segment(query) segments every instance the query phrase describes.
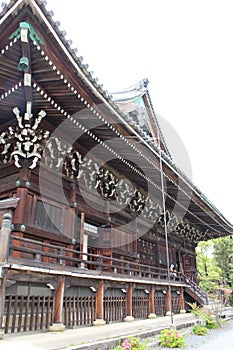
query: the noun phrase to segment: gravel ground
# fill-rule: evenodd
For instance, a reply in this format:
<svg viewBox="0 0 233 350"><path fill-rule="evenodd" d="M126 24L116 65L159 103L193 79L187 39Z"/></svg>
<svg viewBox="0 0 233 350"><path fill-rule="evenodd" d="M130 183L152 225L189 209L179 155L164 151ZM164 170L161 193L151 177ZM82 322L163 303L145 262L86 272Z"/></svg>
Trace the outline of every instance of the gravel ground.
<svg viewBox="0 0 233 350"><path fill-rule="evenodd" d="M208 330L207 336L200 336L189 333L185 335L185 341L186 339L184 350L233 350L233 320L226 322L220 329ZM167 350L171 350L168 348L162 348L157 345L156 349ZM190 331L191 333L191 328Z"/></svg>

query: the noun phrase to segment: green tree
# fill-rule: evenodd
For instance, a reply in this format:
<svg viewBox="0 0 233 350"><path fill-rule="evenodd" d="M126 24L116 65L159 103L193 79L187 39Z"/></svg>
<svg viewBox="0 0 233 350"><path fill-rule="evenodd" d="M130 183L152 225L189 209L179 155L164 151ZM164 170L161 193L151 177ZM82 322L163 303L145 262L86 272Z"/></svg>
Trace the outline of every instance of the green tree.
<svg viewBox="0 0 233 350"><path fill-rule="evenodd" d="M225 283L227 287L233 287L233 239L230 237L223 237L225 238L220 238L213 240L214 244L214 257L216 261L217 266L221 269L222 273L221 280Z"/></svg>
<svg viewBox="0 0 233 350"><path fill-rule="evenodd" d="M218 295L219 291L219 282L221 278L221 273L222 273L221 269L217 266L216 261L214 257L214 244L212 240L207 241L203 241L199 243L196 249L197 257L197 267L199 275L199 281L200 287L207 291L209 293L214 295Z"/></svg>

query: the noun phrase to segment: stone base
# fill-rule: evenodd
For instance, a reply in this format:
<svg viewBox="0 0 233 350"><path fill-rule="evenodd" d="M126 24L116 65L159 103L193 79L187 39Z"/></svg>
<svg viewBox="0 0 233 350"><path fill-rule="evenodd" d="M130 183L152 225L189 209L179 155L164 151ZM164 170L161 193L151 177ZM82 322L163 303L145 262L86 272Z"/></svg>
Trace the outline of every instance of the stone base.
<svg viewBox="0 0 233 350"><path fill-rule="evenodd" d="M166 314L166 316L170 316L174 314L170 311L167 311Z"/></svg>
<svg viewBox="0 0 233 350"><path fill-rule="evenodd" d="M97 319L93 322L93 326L102 326L106 324L106 323L107 322L102 319Z"/></svg>
<svg viewBox="0 0 233 350"><path fill-rule="evenodd" d="M154 313L151 313L148 315L148 319L154 319L158 316Z"/></svg>
<svg viewBox="0 0 233 350"><path fill-rule="evenodd" d="M51 326L50 326L48 330L51 332L61 332L65 330L65 325L62 323L55 323Z"/></svg>
<svg viewBox="0 0 233 350"><path fill-rule="evenodd" d="M181 309L180 312L180 314L185 314L186 312L186 310L185 309Z"/></svg>
<svg viewBox="0 0 233 350"><path fill-rule="evenodd" d="M125 322L130 322L134 321L134 317L132 316L126 316L124 319Z"/></svg>
<svg viewBox="0 0 233 350"><path fill-rule="evenodd" d="M0 339L4 339L3 338L5 334L4 329L0 329Z"/></svg>

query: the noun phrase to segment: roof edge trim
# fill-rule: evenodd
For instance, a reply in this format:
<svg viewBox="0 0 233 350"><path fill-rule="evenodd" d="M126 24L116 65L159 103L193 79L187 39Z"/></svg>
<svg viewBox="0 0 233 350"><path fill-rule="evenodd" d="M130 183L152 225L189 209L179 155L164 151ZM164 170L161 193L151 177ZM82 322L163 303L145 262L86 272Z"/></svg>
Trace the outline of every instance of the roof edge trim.
<svg viewBox="0 0 233 350"><path fill-rule="evenodd" d="M19 5L19 4L23 2L25 0L17 0L17 1L3 16L0 20L0 26L7 18Z"/></svg>

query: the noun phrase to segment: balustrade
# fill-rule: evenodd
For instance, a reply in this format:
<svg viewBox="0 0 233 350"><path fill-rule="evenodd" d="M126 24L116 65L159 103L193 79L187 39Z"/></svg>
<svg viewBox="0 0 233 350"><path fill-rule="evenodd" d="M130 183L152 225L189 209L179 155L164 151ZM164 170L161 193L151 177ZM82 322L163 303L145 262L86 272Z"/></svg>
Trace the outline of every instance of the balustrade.
<svg viewBox="0 0 233 350"><path fill-rule="evenodd" d="M85 253L78 250L65 247L27 238L13 236L10 243L9 259L19 260L27 265L34 266L39 266L43 267L48 266L51 268L61 266L66 267L68 270L73 269L80 269L95 270L97 274L101 272L106 274L111 273L115 275L117 274L131 276L135 278L139 277L166 280L167 278L167 269L139 263L139 262L128 261L127 258L119 259L97 254ZM178 273L174 281L182 281L182 275Z"/></svg>

